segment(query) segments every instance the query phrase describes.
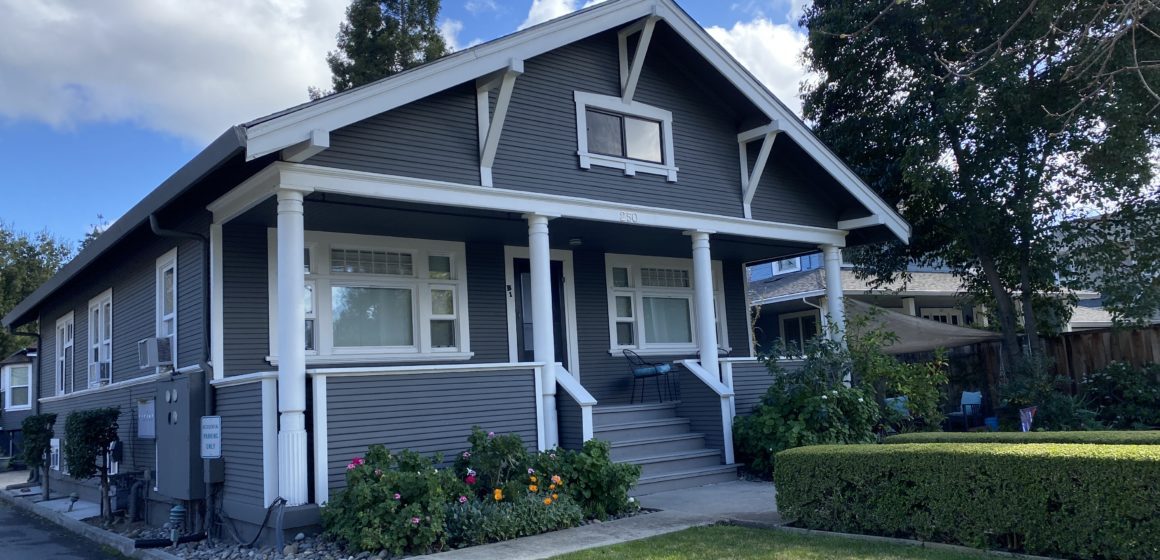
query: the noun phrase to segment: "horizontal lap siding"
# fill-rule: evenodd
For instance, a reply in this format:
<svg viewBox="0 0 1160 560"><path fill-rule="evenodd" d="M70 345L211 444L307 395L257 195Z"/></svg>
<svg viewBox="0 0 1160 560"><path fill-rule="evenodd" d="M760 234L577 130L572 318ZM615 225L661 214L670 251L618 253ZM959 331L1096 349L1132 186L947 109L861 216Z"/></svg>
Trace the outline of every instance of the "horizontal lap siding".
<svg viewBox="0 0 1160 560"><path fill-rule="evenodd" d="M690 420L690 428L693 432L705 434L706 447L712 449L723 449L724 445L721 409L721 398L697 377L683 367L676 368L681 385L680 392L681 400L677 408L677 413L679 417Z"/></svg>
<svg viewBox="0 0 1160 560"><path fill-rule="evenodd" d="M129 387L117 388L41 403L41 413L56 413L58 417L54 426L55 437L65 440L65 427L68 414L75 411L111 407L117 407L122 411L118 421L118 436L123 443L123 458L119 468L122 473L155 468L155 439L138 438L137 404L139 400L153 399L156 394L156 386L153 382Z"/></svg>
<svg viewBox="0 0 1160 560"><path fill-rule="evenodd" d="M505 363L509 361L504 253L502 245L493 243L466 242L467 283L469 311L468 315L471 349L474 355L471 361L479 363Z"/></svg>
<svg viewBox="0 0 1160 560"><path fill-rule="evenodd" d="M495 372L336 377L327 378L327 407L329 472L331 490L345 485L345 469L351 458L364 455L369 445L381 444L394 451L409 449L428 455L442 452L445 460L467 448L467 439L473 425L498 433L519 434L527 446L534 449L537 442L534 375L531 369Z"/></svg>
<svg viewBox="0 0 1160 560"><path fill-rule="evenodd" d="M786 142L786 140L777 140L751 203L751 215L753 219L778 222L787 222L822 227L835 228L841 208L823 194L823 184L830 185L834 181L828 177L816 176L810 177L799 170L801 166L793 157L779 152L777 142ZM751 166L755 162L761 141L749 143L749 161Z"/></svg>
<svg viewBox="0 0 1160 560"><path fill-rule="evenodd" d="M272 369L265 359L269 352L268 299L269 291L267 267L267 231L265 227L245 225L225 225L223 229L223 314L225 374L228 376Z"/></svg>
<svg viewBox="0 0 1160 560"><path fill-rule="evenodd" d="M761 402L762 398L773 381L773 378L764 362L755 363L734 363L732 366L735 397L735 407L737 415L749 415L754 407Z"/></svg>
<svg viewBox="0 0 1160 560"><path fill-rule="evenodd" d="M582 447L583 443L582 409L577 403L567 392L559 389L556 398L559 440L559 447L567 449L578 449Z"/></svg>
<svg viewBox="0 0 1160 560"><path fill-rule="evenodd" d="M225 472L223 495L224 501L263 507L264 491L261 389L261 383L247 383L247 384L215 389L216 412L222 419L222 454Z"/></svg>

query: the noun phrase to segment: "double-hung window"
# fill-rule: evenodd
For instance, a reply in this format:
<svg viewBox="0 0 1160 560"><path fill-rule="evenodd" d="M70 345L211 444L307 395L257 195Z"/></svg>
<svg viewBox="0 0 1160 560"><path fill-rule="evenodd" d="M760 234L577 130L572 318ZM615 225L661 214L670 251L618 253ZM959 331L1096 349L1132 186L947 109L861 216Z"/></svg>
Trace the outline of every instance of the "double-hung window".
<svg viewBox="0 0 1160 560"><path fill-rule="evenodd" d="M169 340L170 359L175 369L177 365L177 299L178 295L177 276L177 252L175 248L156 260L156 337Z"/></svg>
<svg viewBox="0 0 1160 560"><path fill-rule="evenodd" d="M694 302L692 260L608 254L606 258L606 271L609 290L610 344L612 352L616 353L623 349L632 349L642 353L665 354L682 354L697 351L696 315ZM713 262L715 320L719 347L728 347L727 334L721 327L724 311L720 262Z"/></svg>
<svg viewBox="0 0 1160 560"><path fill-rule="evenodd" d="M782 313L779 318L781 340L785 346L785 351L793 356L804 355L805 343L821 334L820 311L816 310L810 310L801 312Z"/></svg>
<svg viewBox="0 0 1160 560"><path fill-rule="evenodd" d="M31 380L31 364L14 364L5 366L0 374L3 392L3 406L5 410L26 410L31 408L30 392Z"/></svg>
<svg viewBox="0 0 1160 560"><path fill-rule="evenodd" d="M315 363L335 363L386 360L458 359L469 357L464 250L462 243L306 231L307 250L304 277L304 295L306 347L308 361ZM276 232L271 231L271 284L276 294ZM276 313L276 298L271 298L271 317ZM272 334L271 347L277 347Z"/></svg>
<svg viewBox="0 0 1160 560"><path fill-rule="evenodd" d="M640 173L663 175L671 182L676 182L678 169L674 163L671 112L637 102L625 103L621 98L577 91L574 95L576 106L578 153L581 168L590 169L593 165L620 169L630 176Z"/></svg>
<svg viewBox="0 0 1160 560"><path fill-rule="evenodd" d="M110 383L112 379L111 361L112 357L112 292L110 288L89 302L88 321L89 346L88 353L88 384L90 388Z"/></svg>
<svg viewBox="0 0 1160 560"><path fill-rule="evenodd" d="M74 365L74 314L70 312L56 320L55 355L56 364L55 371L55 395L62 395L72 390Z"/></svg>

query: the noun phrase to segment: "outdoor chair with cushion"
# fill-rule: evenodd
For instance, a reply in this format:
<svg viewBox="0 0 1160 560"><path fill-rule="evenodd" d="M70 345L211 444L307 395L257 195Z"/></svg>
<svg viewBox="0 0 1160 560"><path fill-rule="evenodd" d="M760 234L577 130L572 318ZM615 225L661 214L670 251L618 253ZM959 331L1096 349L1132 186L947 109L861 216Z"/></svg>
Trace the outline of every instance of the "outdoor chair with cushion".
<svg viewBox="0 0 1160 560"><path fill-rule="evenodd" d="M630 397L630 403L635 403L636 388L638 381L641 385L641 403L645 402L645 391L647 379L653 378L659 402L664 402L662 391L662 377L665 389L668 393L670 401L672 397L672 388L670 382L670 375L673 371L672 365L667 363L651 363L644 360L637 354L631 350L625 349L623 353L629 364L629 369L632 376L633 384L632 393Z"/></svg>
<svg viewBox="0 0 1160 560"><path fill-rule="evenodd" d="M948 425L952 430L957 425L961 425L962 431L966 431L975 426L981 425L983 416L982 411L982 393L964 391L961 397L959 410L951 413L947 415Z"/></svg>

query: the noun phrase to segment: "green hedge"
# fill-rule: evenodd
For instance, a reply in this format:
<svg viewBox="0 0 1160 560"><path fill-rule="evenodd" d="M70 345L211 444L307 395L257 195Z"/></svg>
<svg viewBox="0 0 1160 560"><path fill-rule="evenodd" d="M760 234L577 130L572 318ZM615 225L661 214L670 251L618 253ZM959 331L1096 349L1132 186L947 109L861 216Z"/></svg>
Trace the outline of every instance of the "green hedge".
<svg viewBox="0 0 1160 560"><path fill-rule="evenodd" d="M1008 444L1041 443L1082 444L1136 445L1160 445L1160 431L1067 431L1061 432L934 432L901 434L887 438L885 443L892 444L931 443L985 443Z"/></svg>
<svg viewBox="0 0 1160 560"><path fill-rule="evenodd" d="M778 507L783 517L805 528L906 538L1074 558L1160 559L1160 447L1146 445L1006 444L929 444L811 446L778 453L775 479Z"/></svg>

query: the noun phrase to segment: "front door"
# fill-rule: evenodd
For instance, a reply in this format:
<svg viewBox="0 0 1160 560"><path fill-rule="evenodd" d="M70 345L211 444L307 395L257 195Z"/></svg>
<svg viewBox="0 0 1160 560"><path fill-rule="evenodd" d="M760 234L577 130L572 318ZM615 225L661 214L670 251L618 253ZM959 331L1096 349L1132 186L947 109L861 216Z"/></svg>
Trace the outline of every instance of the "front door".
<svg viewBox="0 0 1160 560"><path fill-rule="evenodd" d="M525 362L535 361L534 354L530 262L527 258L512 258L513 284L510 288L514 302L516 329L516 349L518 361ZM553 313L553 337L555 349L555 360L565 365L569 364L566 325L568 324L564 302L564 267L562 261L552 260L550 263Z"/></svg>

